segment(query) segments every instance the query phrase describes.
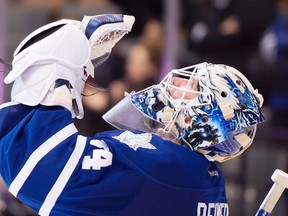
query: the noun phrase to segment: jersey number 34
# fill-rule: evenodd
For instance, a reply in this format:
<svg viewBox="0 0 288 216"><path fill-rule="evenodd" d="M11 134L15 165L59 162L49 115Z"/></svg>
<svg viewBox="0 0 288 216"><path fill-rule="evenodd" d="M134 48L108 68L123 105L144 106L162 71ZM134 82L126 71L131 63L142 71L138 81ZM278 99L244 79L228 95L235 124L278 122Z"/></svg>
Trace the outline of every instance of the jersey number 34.
<svg viewBox="0 0 288 216"><path fill-rule="evenodd" d="M106 144L102 142L99 140L91 140L90 143L92 145L100 149L94 149L92 153L92 156L88 155L89 156L84 156L82 163L82 169L88 170L92 169L95 170L99 170L103 167L106 167L111 165L112 163L112 158L113 156Z"/></svg>

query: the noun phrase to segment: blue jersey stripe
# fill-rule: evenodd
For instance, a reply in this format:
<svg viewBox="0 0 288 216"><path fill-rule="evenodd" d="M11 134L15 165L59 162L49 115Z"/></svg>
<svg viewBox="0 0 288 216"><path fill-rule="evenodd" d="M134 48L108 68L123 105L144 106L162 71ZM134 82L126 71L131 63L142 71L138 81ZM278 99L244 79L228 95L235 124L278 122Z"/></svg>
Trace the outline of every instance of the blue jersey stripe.
<svg viewBox="0 0 288 216"><path fill-rule="evenodd" d="M16 197L18 193L29 176L39 161L54 148L63 141L69 137L77 132L77 130L74 124L70 124L55 134L54 134L47 140L42 144L33 152L24 165L16 177L12 182L9 188L9 191Z"/></svg>

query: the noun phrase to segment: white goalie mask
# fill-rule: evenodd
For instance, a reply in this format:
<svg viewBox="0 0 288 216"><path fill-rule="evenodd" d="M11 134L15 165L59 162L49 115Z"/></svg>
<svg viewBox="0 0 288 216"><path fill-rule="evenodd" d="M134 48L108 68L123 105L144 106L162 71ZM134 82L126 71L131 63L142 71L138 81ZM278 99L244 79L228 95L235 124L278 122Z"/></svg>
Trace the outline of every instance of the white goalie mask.
<svg viewBox="0 0 288 216"><path fill-rule="evenodd" d="M226 161L241 154L252 144L256 130L256 125L264 121L264 115L261 109L263 102L263 97L252 86L245 76L236 69L225 65L203 63L180 69L173 70L157 85L148 88L139 92L133 92L129 94L120 102L103 116L107 122L119 129L138 130L151 133L161 134L162 137L172 139L178 139L184 147L197 151L219 162ZM123 115L123 113L129 113L129 115Z"/></svg>
<svg viewBox="0 0 288 216"><path fill-rule="evenodd" d="M70 20L66 19L51 23L36 30L26 37L15 50L12 65L12 70L3 81L7 84L14 82L12 87L11 98L14 101L31 106L40 104L48 106L60 105L71 111L72 117L83 118L84 114L82 103L82 92L86 81L89 75L94 77L94 68L106 61L114 45L126 34L131 31L135 18L132 16L117 14L106 14L95 16L85 16L82 21Z"/></svg>

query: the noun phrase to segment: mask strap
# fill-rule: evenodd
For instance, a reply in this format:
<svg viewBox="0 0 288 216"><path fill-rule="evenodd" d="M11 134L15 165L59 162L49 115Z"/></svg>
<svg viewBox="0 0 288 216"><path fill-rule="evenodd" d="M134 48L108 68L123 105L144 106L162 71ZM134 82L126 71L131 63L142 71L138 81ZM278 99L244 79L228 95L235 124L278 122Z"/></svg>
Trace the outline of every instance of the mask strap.
<svg viewBox="0 0 288 216"><path fill-rule="evenodd" d="M220 101L222 102L218 102L218 106L219 106L222 112L224 119L227 120L234 118L235 114L234 115L234 110L232 106L229 102L225 101Z"/></svg>

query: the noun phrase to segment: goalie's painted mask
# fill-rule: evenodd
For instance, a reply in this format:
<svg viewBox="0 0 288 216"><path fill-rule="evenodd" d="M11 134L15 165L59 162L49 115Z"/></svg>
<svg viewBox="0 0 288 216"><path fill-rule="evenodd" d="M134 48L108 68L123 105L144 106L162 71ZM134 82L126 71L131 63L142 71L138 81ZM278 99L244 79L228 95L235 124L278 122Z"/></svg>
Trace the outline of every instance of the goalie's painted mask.
<svg viewBox="0 0 288 216"><path fill-rule="evenodd" d="M125 98L103 116L105 120L114 126L121 129L133 129L160 134L164 137L175 138L180 140L182 145L188 148L199 152L217 161L222 162L237 156L249 147L253 140L256 130L256 125L264 121L264 116L261 107L263 103L263 97L252 86L245 76L235 69L225 65L204 63L176 70L172 70L159 84L148 88L139 92L133 92L125 97Z"/></svg>
<svg viewBox="0 0 288 216"><path fill-rule="evenodd" d="M71 111L73 117L82 118L84 114L82 103L82 92L86 81L89 75L94 77L94 68L105 62L114 46L126 33L131 31L135 18L132 16L116 14L106 14L94 16L85 16L82 21L64 19L44 26L34 31L23 40L14 52L14 58L12 64L12 70L3 81L8 84L14 82L12 87L11 98L13 101L32 106L40 104L48 106L59 105L64 107Z"/></svg>

